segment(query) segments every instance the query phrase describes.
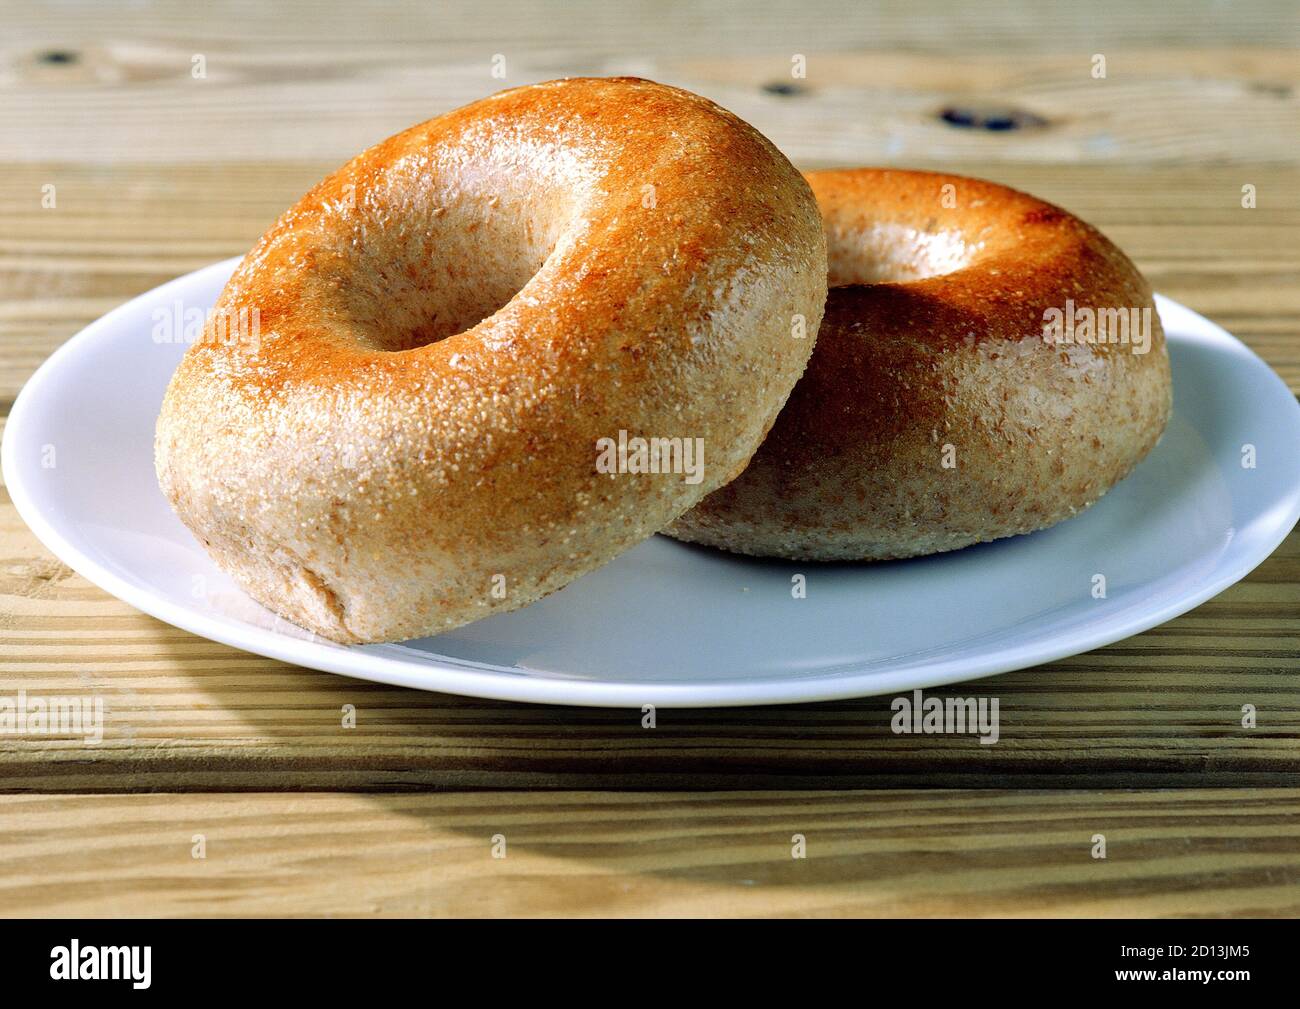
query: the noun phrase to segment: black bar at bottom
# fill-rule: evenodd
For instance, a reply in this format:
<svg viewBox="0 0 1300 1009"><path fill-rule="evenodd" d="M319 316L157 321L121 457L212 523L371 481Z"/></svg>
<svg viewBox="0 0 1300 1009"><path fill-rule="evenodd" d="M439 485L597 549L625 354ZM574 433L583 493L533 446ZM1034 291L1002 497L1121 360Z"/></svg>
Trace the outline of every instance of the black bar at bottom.
<svg viewBox="0 0 1300 1009"><path fill-rule="evenodd" d="M933 920L810 922L599 922L567 921L530 922L303 920L46 920L0 922L6 997L37 989L46 994L146 996L153 993L239 996L287 987L296 996L374 995L402 984L421 984L427 994L477 987L489 998L510 981L548 998L601 983L644 994L671 982L679 998L696 978L739 989L785 977L815 993L824 984L850 984L865 997L880 983L902 982L916 995L1123 991L1208 991L1221 998L1245 991L1295 990L1294 922L1281 920Z"/></svg>

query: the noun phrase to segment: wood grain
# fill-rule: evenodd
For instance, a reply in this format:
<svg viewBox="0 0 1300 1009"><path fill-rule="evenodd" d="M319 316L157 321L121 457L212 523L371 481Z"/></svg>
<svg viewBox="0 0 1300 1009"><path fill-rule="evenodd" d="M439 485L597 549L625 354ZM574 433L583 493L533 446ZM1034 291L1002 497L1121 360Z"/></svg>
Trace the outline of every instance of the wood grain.
<svg viewBox="0 0 1300 1009"><path fill-rule="evenodd" d="M145 915L620 916L902 916L1291 916L1300 911L1300 789L1122 792L880 792L678 794L513 792L471 795L252 795L0 797L0 915ZM1105 860L1092 857L1097 834L1105 838ZM796 834L803 837L806 858L793 858ZM201 834L205 858L192 857Z"/></svg>
<svg viewBox="0 0 1300 1009"><path fill-rule="evenodd" d="M10 161L45 161L57 150L69 161L262 162L304 157L342 159L409 125L505 86L569 75L633 73L706 93L757 126L798 163L825 160L878 163L902 159L1013 160L1110 164L1293 163L1300 118L1295 54L1300 28L1289 4L1105 5L1104 12L1069 1L955 7L947 0L791 4L783 0L702 4L510 4L506 16L475 0L452 3L330 6L324 17L317 2L205 5L206 18L180 3L125 10L78 2L53 18L34 6L6 17L9 104L0 122L0 149ZM1043 119L1043 128L1011 135L947 128L937 114L950 103L1017 108ZM1106 57L1106 78L1093 78L1095 55ZM793 78L795 56L804 56L806 77ZM202 57L204 77L195 77L195 57Z"/></svg>
<svg viewBox="0 0 1300 1009"><path fill-rule="evenodd" d="M335 165L325 162L224 166L119 165L100 167L53 162L41 164L0 164L0 405L11 403L22 383L49 353L82 327L127 299L178 275L247 250L278 214ZM1300 393L1300 248L1286 237L1300 230L1300 171L1276 167L1101 169L1093 167L971 163L950 167L1022 188L1066 207L1099 226L1124 248L1159 290L1220 323L1249 344ZM1256 185L1259 205L1250 211L1241 207L1241 185ZM57 206L41 208L42 185L54 184Z"/></svg>

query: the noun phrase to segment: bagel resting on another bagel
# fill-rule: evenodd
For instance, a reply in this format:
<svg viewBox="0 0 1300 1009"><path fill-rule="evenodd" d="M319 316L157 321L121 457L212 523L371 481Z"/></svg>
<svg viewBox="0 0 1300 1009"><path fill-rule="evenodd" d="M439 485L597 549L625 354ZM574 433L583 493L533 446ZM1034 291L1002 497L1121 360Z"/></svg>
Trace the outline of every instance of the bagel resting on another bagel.
<svg viewBox="0 0 1300 1009"><path fill-rule="evenodd" d="M411 128L365 151L316 186L274 224L238 267L218 299L216 319L258 318L256 339L203 338L188 349L167 390L155 434L158 483L177 513L222 569L256 600L298 625L338 642L379 642L429 635L530 603L648 537L743 469L804 369L813 341L825 298L825 240L810 187L784 156L752 127L702 97L651 82L620 78L561 80L509 90ZM702 468L613 472L600 464L602 444L687 439L704 450Z"/></svg>

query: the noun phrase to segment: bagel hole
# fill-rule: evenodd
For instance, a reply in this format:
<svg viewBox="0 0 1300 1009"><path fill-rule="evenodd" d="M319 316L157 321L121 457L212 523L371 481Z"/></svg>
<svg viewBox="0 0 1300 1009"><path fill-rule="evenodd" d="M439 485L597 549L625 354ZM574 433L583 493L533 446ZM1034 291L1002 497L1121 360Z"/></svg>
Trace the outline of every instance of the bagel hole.
<svg viewBox="0 0 1300 1009"><path fill-rule="evenodd" d="M466 199L425 213L419 227L407 227L394 235L391 229L376 228L369 239L359 282L348 285L347 304L355 338L371 349L396 353L428 346L473 328L503 309L538 274L560 237L555 218L538 214L538 207L501 195Z"/></svg>
<svg viewBox="0 0 1300 1009"><path fill-rule="evenodd" d="M546 256L524 256L507 271L485 269L481 275L473 276L473 262L467 261L457 268L437 261L421 267L383 272L374 279L383 296L368 291L355 301L353 317L359 324L357 334L372 349L390 352L407 351L433 344L473 328L505 307L527 284L541 267Z"/></svg>
<svg viewBox="0 0 1300 1009"><path fill-rule="evenodd" d="M959 230L929 231L892 223L879 223L866 228L827 228L829 287L886 283L905 283L948 274L964 268L972 262L982 246L968 243Z"/></svg>
<svg viewBox="0 0 1300 1009"><path fill-rule="evenodd" d="M404 306L392 329L385 333L381 341L376 341L377 349L393 352L409 350L430 345L473 328L505 307L536 272L533 268L520 280L482 278L478 289L462 296L450 304L444 303L435 291L424 291L412 295L412 304Z"/></svg>

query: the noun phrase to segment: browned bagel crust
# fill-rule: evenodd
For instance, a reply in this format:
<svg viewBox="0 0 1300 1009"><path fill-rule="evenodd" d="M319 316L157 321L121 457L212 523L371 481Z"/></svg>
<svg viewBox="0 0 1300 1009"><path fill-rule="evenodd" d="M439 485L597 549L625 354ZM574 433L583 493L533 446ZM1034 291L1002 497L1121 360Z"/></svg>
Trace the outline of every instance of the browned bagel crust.
<svg viewBox="0 0 1300 1009"><path fill-rule="evenodd" d="M773 429L745 472L665 530L677 538L746 554L815 560L888 559L935 553L1050 526L1088 507L1130 471L1158 441L1170 414L1171 388L1167 350L1148 284L1124 254L1095 229L1057 207L1006 187L964 177L903 170L860 169L809 173L828 233L831 288L814 356ZM1066 298L1083 308L1152 308L1149 352L1133 353L1134 344L1051 343L1043 338L1046 310L1066 308ZM956 468L943 467L945 445Z"/></svg>
<svg viewBox="0 0 1300 1009"><path fill-rule="evenodd" d="M188 350L166 394L155 438L158 481L180 517L249 595L293 622L341 642L399 640L434 633L536 600L647 537L744 468L807 363L812 341L792 339L792 316L803 315L814 332L825 300L825 245L815 202L805 180L767 140L732 114L691 93L635 79L574 79L512 89L412 128L366 151L316 186L272 227L236 270L217 303L220 318L256 308L260 322L257 340L222 341L209 333ZM701 483L683 474L598 473L597 439L629 436L703 438L706 458Z"/></svg>

